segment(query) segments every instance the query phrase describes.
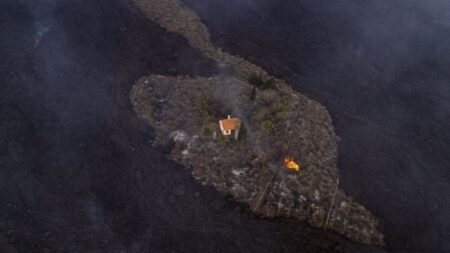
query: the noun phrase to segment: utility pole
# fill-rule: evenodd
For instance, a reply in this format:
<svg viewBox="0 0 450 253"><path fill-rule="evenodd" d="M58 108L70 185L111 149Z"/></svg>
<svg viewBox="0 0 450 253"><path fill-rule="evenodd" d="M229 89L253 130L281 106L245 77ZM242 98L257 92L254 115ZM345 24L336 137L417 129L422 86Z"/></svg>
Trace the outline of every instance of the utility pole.
<svg viewBox="0 0 450 253"><path fill-rule="evenodd" d="M332 200L328 213L326 221L324 228L325 231L327 229L327 227L329 220L332 208L334 204L335 197L339 184L339 179L338 177L336 187L334 192L333 195Z"/></svg>

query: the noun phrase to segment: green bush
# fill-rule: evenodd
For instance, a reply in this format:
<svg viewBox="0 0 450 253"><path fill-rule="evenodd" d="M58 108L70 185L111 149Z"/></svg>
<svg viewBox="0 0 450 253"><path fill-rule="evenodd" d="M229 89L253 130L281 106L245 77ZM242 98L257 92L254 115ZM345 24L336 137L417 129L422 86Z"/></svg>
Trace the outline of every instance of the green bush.
<svg viewBox="0 0 450 253"><path fill-rule="evenodd" d="M265 105L267 106L272 104L275 102L279 102L280 99L279 96L278 92L277 92L273 90L266 90L259 92L256 98L258 104Z"/></svg>
<svg viewBox="0 0 450 253"><path fill-rule="evenodd" d="M289 115L289 109L286 105L282 104L278 106L273 113L276 120L285 120Z"/></svg>
<svg viewBox="0 0 450 253"><path fill-rule="evenodd" d="M271 132L274 128L275 127L274 123L270 120L266 120L262 122L261 121L260 127L263 132L267 134Z"/></svg>
<svg viewBox="0 0 450 253"><path fill-rule="evenodd" d="M296 101L297 100L295 96L290 94L286 94L282 96L283 105L287 107L288 108L293 108L294 105Z"/></svg>
<svg viewBox="0 0 450 253"><path fill-rule="evenodd" d="M247 129L245 125L243 124L242 123L239 131L239 134L238 141L244 140L247 136Z"/></svg>
<svg viewBox="0 0 450 253"><path fill-rule="evenodd" d="M203 126L203 134L206 136L210 136L214 133L213 132L217 130L217 123L213 122Z"/></svg>
<svg viewBox="0 0 450 253"><path fill-rule="evenodd" d="M209 109L208 102L205 95L204 94L201 90L198 90L196 94L195 101L196 106L199 112L200 116L203 120L206 120L210 115Z"/></svg>
<svg viewBox="0 0 450 253"><path fill-rule="evenodd" d="M274 78L270 78L265 80L261 74L253 73L247 78L247 82L255 87L263 90L266 89L276 89L276 82Z"/></svg>
<svg viewBox="0 0 450 253"><path fill-rule="evenodd" d="M223 133L218 133L217 140L218 143L221 144L225 144L229 142L230 140L229 136L225 135L221 134Z"/></svg>

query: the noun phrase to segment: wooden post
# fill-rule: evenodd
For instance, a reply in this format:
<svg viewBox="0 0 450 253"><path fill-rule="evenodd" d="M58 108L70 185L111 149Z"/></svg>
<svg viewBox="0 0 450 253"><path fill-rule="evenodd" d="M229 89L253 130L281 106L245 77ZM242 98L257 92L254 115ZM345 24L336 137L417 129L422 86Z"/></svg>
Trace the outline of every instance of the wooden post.
<svg viewBox="0 0 450 253"><path fill-rule="evenodd" d="M339 179L338 177L336 187L334 192L333 195L332 201L329 209L326 221L324 228L324 230L326 230L329 220L332 208L334 203L335 197L339 184Z"/></svg>
<svg viewBox="0 0 450 253"><path fill-rule="evenodd" d="M254 212L256 213L259 209L262 204L262 202L266 195L268 191L270 185L272 181L276 174L277 173L273 173L269 180L268 181L264 189L261 193L258 200L255 205L253 211Z"/></svg>

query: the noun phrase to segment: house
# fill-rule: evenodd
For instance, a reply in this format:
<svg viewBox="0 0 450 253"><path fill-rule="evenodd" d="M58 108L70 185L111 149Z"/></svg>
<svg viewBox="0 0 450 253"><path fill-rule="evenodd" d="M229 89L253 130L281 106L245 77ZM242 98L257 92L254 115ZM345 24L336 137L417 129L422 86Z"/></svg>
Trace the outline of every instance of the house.
<svg viewBox="0 0 450 253"><path fill-rule="evenodd" d="M229 116L228 114L228 118L219 121L219 125L223 135L229 136L230 135L234 132L234 137L236 141L238 138L239 131L241 126L241 120L238 118L231 118L230 114Z"/></svg>

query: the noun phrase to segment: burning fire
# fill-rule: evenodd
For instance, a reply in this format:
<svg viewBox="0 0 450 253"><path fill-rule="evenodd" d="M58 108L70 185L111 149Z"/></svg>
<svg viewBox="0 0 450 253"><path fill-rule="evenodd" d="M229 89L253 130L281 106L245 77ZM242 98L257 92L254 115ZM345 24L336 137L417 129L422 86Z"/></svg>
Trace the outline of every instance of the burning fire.
<svg viewBox="0 0 450 253"><path fill-rule="evenodd" d="M298 164L292 159L293 158L289 156L285 156L283 159L283 163L285 167L291 170L298 171L299 171L300 167L299 164Z"/></svg>

